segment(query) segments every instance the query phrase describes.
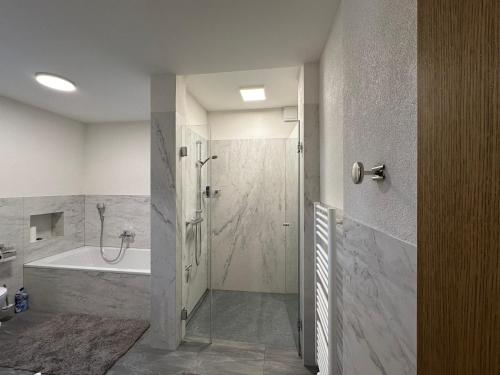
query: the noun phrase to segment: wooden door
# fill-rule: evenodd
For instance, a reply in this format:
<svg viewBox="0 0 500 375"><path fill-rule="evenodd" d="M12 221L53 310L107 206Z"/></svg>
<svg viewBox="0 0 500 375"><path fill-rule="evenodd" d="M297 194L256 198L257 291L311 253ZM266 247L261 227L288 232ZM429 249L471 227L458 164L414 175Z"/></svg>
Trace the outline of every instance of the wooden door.
<svg viewBox="0 0 500 375"><path fill-rule="evenodd" d="M500 0L418 0L418 374L425 375L500 375L500 370L500 88Z"/></svg>

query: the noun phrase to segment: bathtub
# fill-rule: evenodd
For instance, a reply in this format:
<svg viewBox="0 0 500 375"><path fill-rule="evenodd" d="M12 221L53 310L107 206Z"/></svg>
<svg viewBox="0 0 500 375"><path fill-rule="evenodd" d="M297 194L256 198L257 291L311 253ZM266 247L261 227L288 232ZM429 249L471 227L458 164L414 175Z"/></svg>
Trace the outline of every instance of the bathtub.
<svg viewBox="0 0 500 375"><path fill-rule="evenodd" d="M136 318L149 320L150 308L150 249L127 249L121 261L115 264L108 264L101 257L99 247L85 246L52 256L33 261L24 265L24 285L30 296L30 308L37 311L57 313L71 312L76 313L84 313L122 318ZM113 257L118 254L119 249L105 246L104 250L107 257Z"/></svg>

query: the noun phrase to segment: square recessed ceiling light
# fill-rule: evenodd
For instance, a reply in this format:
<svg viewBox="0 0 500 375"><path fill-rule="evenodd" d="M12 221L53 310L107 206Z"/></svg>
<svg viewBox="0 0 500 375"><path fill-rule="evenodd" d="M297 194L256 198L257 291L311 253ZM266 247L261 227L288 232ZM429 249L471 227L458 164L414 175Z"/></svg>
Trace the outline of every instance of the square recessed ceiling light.
<svg viewBox="0 0 500 375"><path fill-rule="evenodd" d="M266 100L266 96L264 87L262 86L260 87L254 87L240 88L240 93L243 100L243 101L247 102L254 101L261 101Z"/></svg>

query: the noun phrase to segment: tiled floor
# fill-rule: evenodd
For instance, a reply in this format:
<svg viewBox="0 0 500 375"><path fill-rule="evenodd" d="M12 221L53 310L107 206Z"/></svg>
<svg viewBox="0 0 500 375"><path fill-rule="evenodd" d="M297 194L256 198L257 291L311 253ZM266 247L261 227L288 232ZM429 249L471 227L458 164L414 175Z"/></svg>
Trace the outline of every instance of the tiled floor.
<svg viewBox="0 0 500 375"><path fill-rule="evenodd" d="M176 351L170 351L152 348L149 344L149 333L147 333L108 371L108 375L234 375L311 375L310 371L304 368L293 347L281 348L276 345L233 343L235 342L217 341L213 344L191 343L185 343ZM0 329L0 340L11 340L15 339L16 332L46 319L46 315L27 312L4 324ZM31 372L0 368L0 375L27 375Z"/></svg>
<svg viewBox="0 0 500 375"><path fill-rule="evenodd" d="M295 347L297 338L298 302L297 294L283 294L230 291L213 291L213 338L217 339L271 345L283 347ZM199 337L208 338L210 331L210 307L209 298L206 298L187 325L187 337Z"/></svg>

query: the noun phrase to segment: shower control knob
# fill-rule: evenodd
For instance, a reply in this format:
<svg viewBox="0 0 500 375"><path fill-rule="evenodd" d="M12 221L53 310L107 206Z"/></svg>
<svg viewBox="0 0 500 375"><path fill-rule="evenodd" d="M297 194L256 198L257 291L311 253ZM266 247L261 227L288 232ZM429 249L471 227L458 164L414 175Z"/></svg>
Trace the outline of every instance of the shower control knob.
<svg viewBox="0 0 500 375"><path fill-rule="evenodd" d="M290 223L283 223L282 226L285 227L290 227Z"/></svg>

